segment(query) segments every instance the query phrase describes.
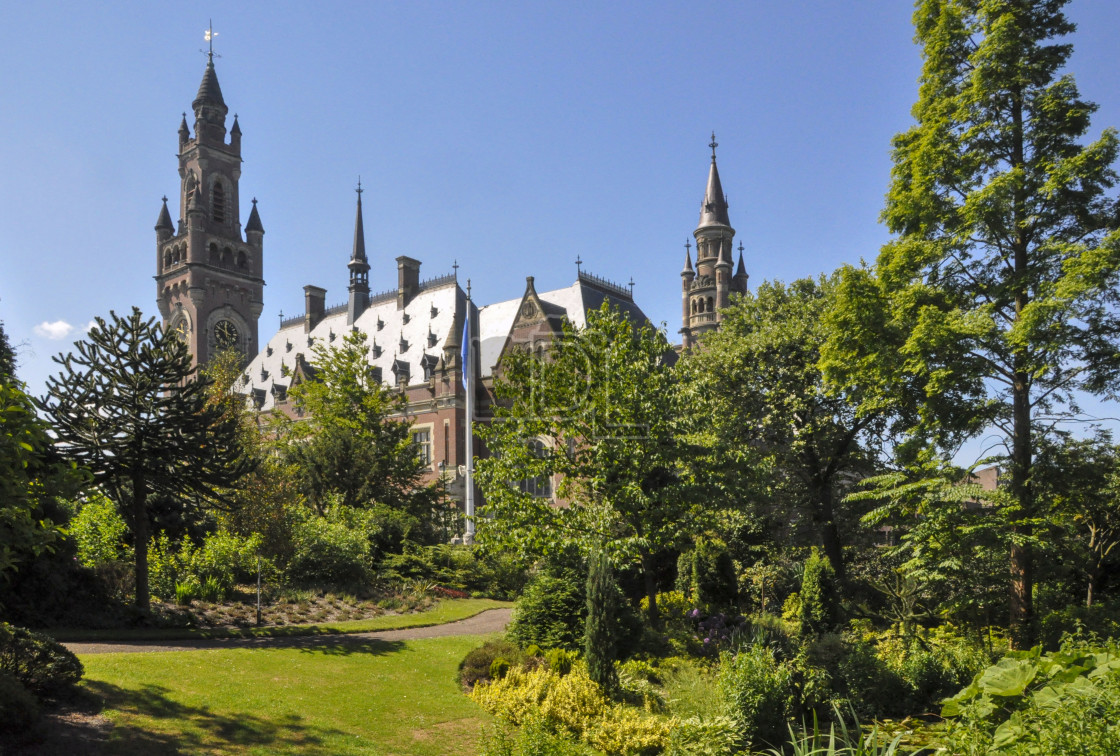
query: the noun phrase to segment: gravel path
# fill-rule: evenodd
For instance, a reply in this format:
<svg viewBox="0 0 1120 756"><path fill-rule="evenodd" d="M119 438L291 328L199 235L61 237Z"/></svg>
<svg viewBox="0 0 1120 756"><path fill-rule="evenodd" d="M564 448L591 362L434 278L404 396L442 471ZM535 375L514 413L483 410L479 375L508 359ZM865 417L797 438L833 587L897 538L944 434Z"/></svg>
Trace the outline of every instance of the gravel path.
<svg viewBox="0 0 1120 756"><path fill-rule="evenodd" d="M140 653L237 648L301 648L319 646L336 646L373 640L396 641L463 635L487 634L503 631L511 618L512 608L498 608L484 611L467 619L438 625L361 633L270 638L238 638L172 641L146 641L75 643L63 644L77 655L103 653Z"/></svg>

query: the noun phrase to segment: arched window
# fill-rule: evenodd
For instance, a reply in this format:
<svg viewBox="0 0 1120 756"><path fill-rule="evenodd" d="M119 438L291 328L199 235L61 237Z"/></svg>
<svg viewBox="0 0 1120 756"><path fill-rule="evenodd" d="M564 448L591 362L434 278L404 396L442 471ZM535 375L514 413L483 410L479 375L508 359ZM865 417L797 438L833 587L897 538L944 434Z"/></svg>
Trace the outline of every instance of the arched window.
<svg viewBox="0 0 1120 756"><path fill-rule="evenodd" d="M221 259L221 265L228 266L232 264L232 250L227 247L222 250Z"/></svg>
<svg viewBox="0 0 1120 756"><path fill-rule="evenodd" d="M166 250L164 254L164 268L170 267L172 259L170 250Z"/></svg>
<svg viewBox="0 0 1120 756"><path fill-rule="evenodd" d="M708 312L713 312L714 310L713 304L713 300L712 296L707 298L707 303L706 307Z"/></svg>
<svg viewBox="0 0 1120 756"><path fill-rule="evenodd" d="M215 265L219 263L219 252L218 247L214 242L210 243L208 248L209 254L209 262Z"/></svg>
<svg viewBox="0 0 1120 756"><path fill-rule="evenodd" d="M248 259L246 253L243 251L239 251L237 254L237 267L244 270L248 268Z"/></svg>
<svg viewBox="0 0 1120 756"><path fill-rule="evenodd" d="M212 218L215 223L225 223L226 216L225 207L225 197L223 185L220 181L214 183L212 191Z"/></svg>

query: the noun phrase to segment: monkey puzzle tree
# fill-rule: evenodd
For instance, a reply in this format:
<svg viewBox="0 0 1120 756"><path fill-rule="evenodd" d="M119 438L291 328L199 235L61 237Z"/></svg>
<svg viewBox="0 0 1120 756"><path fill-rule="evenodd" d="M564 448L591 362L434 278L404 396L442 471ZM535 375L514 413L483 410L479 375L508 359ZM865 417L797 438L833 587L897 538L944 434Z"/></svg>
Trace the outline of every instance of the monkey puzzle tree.
<svg viewBox="0 0 1120 756"><path fill-rule="evenodd" d="M955 409L987 420L1004 435L1009 508L1004 514L1010 530L1011 624L1017 644L1030 643L1033 583L1032 544L1037 515L1031 483L1032 460L1040 439L1057 418L1076 416L1078 391L1114 396L1120 369L1120 320L1117 316L1120 244L1117 201L1108 193L1116 181L1117 134L1109 129L1095 142L1082 144L1095 106L1081 98L1072 76L1063 72L1073 46L1057 41L1075 29L1062 12L1067 0L919 0L913 17L924 60L914 126L894 139L892 181L883 218L897 237L882 249L876 268L896 319L905 324L906 339L900 350L906 372L928 376L927 393L956 385L971 386L971 400Z"/></svg>
<svg viewBox="0 0 1120 756"><path fill-rule="evenodd" d="M234 484L252 466L241 449L239 422L219 404L208 402L206 381L196 378L187 344L135 309L124 319L111 312L109 321L99 317L84 341L75 342L77 352L54 357L64 371L48 379L46 396L38 403L50 420L60 454L91 472L93 481L118 507L133 533L135 552L136 607L146 612L150 604L147 557L150 530L148 503L159 495L199 504L224 501L222 490Z"/></svg>

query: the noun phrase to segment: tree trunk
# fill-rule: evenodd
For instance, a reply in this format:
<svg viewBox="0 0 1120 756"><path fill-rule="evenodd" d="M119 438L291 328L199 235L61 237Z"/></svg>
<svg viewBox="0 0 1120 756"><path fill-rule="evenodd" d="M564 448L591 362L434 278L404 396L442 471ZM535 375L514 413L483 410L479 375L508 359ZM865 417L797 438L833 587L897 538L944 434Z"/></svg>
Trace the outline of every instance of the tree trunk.
<svg viewBox="0 0 1120 756"><path fill-rule="evenodd" d="M645 588L649 606L648 617L651 627L659 630L661 626L659 612L656 599L657 594L656 567L652 553L645 551L641 551L641 558L642 570Z"/></svg>
<svg viewBox="0 0 1120 756"><path fill-rule="evenodd" d="M820 502L821 536L823 549L831 564L839 583L844 583L846 574L844 565L841 541L835 520L833 508L833 499L831 486L826 484L822 488L818 498Z"/></svg>
<svg viewBox="0 0 1120 756"><path fill-rule="evenodd" d="M132 506L135 559L135 606L145 615L150 611L150 600L148 562L149 525L146 504L146 483L142 475L133 477Z"/></svg>
<svg viewBox="0 0 1120 756"><path fill-rule="evenodd" d="M1010 492L1019 508L1016 518L1021 522L1031 517L1033 509L1030 481L1033 439L1032 435L1030 391L1031 381L1026 348L1012 345L1013 380L1012 385L1012 440ZM1032 526L1024 523L1013 526L1010 560L1011 586L1010 609L1010 628L1013 647L1019 649L1029 648L1034 642L1034 618L1033 595L1034 571L1032 550L1027 540L1032 534ZM1018 323L1030 301L1030 294L1025 283L1029 278L1029 241L1025 234L1026 214L1022 184L1015 189L1013 211L1016 233L1013 243L1015 292L1015 322ZM1014 86L1012 90L1013 154L1010 161L1014 169L1025 166L1023 104L1020 86Z"/></svg>

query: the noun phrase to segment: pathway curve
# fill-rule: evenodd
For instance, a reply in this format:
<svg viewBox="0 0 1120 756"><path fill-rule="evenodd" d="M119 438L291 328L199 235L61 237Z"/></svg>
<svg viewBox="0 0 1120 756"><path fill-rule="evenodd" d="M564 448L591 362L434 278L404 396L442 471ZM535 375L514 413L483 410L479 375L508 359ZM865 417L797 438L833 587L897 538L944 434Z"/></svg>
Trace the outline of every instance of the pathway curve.
<svg viewBox="0 0 1120 756"><path fill-rule="evenodd" d="M67 648L78 655L102 653L138 653L239 648L300 648L341 645L367 642L371 640L400 641L450 636L487 634L503 631L511 618L512 608L498 608L484 611L477 615L461 620L438 625L346 634L281 637L209 639L165 641L135 641L80 643L64 643Z"/></svg>

